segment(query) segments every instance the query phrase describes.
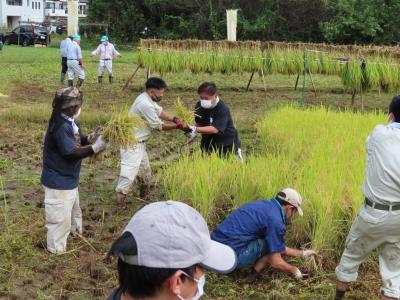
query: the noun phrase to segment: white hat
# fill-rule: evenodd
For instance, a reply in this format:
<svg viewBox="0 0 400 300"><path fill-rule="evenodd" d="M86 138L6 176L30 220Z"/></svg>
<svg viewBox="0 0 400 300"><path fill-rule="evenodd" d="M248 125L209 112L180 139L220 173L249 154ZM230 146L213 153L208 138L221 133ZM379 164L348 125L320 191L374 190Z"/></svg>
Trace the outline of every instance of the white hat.
<svg viewBox="0 0 400 300"><path fill-rule="evenodd" d="M300 216L303 216L303 212L301 208L302 198L299 192L291 188L286 188L284 189L278 193L276 197L281 200L285 201L294 206L297 210Z"/></svg>
<svg viewBox="0 0 400 300"><path fill-rule="evenodd" d="M233 271L236 266L236 254L230 247L215 241L211 240L207 224L203 217L194 209L185 203L174 201L162 201L147 205L137 212L130 221L124 231L132 234L136 242L137 250L137 255L125 255L120 252L119 257L128 264L156 268L164 268L177 269L190 267L197 264L201 265L207 269L220 273L229 273Z"/></svg>

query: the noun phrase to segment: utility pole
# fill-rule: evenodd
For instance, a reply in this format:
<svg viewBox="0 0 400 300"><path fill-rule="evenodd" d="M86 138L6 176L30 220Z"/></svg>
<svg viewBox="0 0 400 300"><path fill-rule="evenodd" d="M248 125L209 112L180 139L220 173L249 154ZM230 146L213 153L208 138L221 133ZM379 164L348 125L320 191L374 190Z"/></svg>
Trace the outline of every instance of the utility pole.
<svg viewBox="0 0 400 300"><path fill-rule="evenodd" d="M79 4L78 0L68 0L68 33L69 37L71 35L78 34L79 30L78 25L79 16L78 18L78 8Z"/></svg>

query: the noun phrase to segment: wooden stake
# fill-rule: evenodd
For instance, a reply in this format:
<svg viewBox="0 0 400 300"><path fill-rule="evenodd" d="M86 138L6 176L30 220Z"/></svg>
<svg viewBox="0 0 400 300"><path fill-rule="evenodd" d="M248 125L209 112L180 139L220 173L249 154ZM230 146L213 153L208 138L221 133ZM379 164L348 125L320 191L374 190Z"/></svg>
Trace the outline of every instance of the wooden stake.
<svg viewBox="0 0 400 300"><path fill-rule="evenodd" d="M253 71L251 75L250 79L246 88L246 92L248 92L249 88L253 78L255 71Z"/></svg>
<svg viewBox="0 0 400 300"><path fill-rule="evenodd" d="M128 79L123 88L124 91L128 86L131 81L138 71L140 67L141 66L137 66L137 67L133 73Z"/></svg>
<svg viewBox="0 0 400 300"><path fill-rule="evenodd" d="M360 92L361 98L361 109L363 113L364 111L364 97L362 87Z"/></svg>
<svg viewBox="0 0 400 300"><path fill-rule="evenodd" d="M355 106L355 102L356 90L353 90L351 101L352 108L354 111Z"/></svg>
<svg viewBox="0 0 400 300"><path fill-rule="evenodd" d="M298 73L297 76L294 90L297 90L298 83L300 75L300 73Z"/></svg>
<svg viewBox="0 0 400 300"><path fill-rule="evenodd" d="M307 69L307 72L309 76L310 77L314 92L314 95L317 96L317 93L314 82L311 72Z"/></svg>

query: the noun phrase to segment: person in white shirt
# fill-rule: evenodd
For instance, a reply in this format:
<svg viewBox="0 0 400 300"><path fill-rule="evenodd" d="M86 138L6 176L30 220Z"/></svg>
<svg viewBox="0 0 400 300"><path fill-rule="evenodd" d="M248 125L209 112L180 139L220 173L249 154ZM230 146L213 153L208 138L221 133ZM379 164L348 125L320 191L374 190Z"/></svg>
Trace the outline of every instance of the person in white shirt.
<svg viewBox="0 0 400 300"><path fill-rule="evenodd" d="M60 43L60 47L61 63L62 68L61 73L61 84L64 84L65 77L68 70L67 61L68 51L68 47L71 42L72 42L73 38L73 36L68 36Z"/></svg>
<svg viewBox="0 0 400 300"><path fill-rule="evenodd" d="M101 40L101 44L97 47L97 49L92 52L91 51L91 56L94 56L99 55L100 57L98 72L98 83L102 83L104 68L106 69L109 76L109 82L111 85L113 80L112 61L114 57L121 57L123 56L115 49L115 48L113 44L109 42L108 36L102 36Z"/></svg>
<svg viewBox="0 0 400 300"><path fill-rule="evenodd" d="M80 46L80 42L81 38L80 35L73 35L73 41L68 45L67 52L67 58L68 74L69 78L68 82L68 86L73 86L73 82L75 74L78 76L78 79L76 87L80 88L82 85L85 78L85 74L84 69L82 54Z"/></svg>
<svg viewBox="0 0 400 300"><path fill-rule="evenodd" d="M369 255L373 250L377 249L379 254L379 261L380 273L382 278L381 299L400 299L400 154L400 95L393 97L389 108L388 125L377 125L366 141L367 162L363 193L366 199L361 207L359 213L352 226L346 240L346 246L336 270L337 284L335 300L343 299L349 284L357 279L359 266Z"/></svg>
<svg viewBox="0 0 400 300"><path fill-rule="evenodd" d="M151 170L148 155L146 149L146 141L150 138L152 130L158 130L162 131L178 129L185 131L187 130L181 120L172 116L163 110L158 104L162 99L166 88L166 83L161 78L153 77L148 79L145 85L146 91L139 95L135 100L129 112L139 115L145 121L145 126L143 129L135 128L135 135L137 144L124 150L122 146L120 150L121 158L121 169L116 191L117 202L121 205L125 205L125 199L137 175L140 180L140 198L148 200L150 195ZM174 124L164 124L164 121L168 121Z"/></svg>

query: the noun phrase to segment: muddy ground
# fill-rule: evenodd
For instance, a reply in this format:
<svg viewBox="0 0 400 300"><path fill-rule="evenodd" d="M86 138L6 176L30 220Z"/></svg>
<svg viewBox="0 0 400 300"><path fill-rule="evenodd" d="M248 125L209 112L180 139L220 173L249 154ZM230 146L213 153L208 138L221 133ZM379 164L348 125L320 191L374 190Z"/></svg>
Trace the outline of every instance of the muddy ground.
<svg viewBox="0 0 400 300"><path fill-rule="evenodd" d="M121 232L134 212L147 203L137 197L136 185L128 198L128 209L122 209L114 203L114 190L119 170L118 150L114 145L109 149L104 160L95 162L87 160L83 163L79 189L85 227L83 236L71 237L68 242L68 252L60 255L49 254L45 248L45 238L43 192L40 183L42 145L54 93L59 86L58 80L59 68L57 49L15 47L6 47L0 57L0 255L0 299L103 299L117 285L116 264L105 260L108 249ZM173 113L173 101L179 96L188 105L194 105L196 98L196 88L203 80L214 80L220 88L220 95L229 105L238 128L245 153L258 150L256 121L280 106L298 103L301 98L301 90L293 91L295 76L267 76L267 92L264 91L261 80L256 75L248 93L245 89L250 74L227 76L203 74L196 75L188 74L164 74L169 87L166 98L161 104ZM307 280L296 282L285 275L269 271L254 285L243 284L242 280L247 270L227 276L208 275L206 286L206 299L332 299L334 291L334 261L323 263L325 268L316 272ZM134 97L141 92L145 74L142 69L126 91L122 91L123 85L134 68L135 55L127 52L122 60L115 62L116 81L111 89L107 83L99 87L96 82L96 60L87 61L87 80L84 85L85 102L80 119L84 131L94 130L106 117L109 111L132 103ZM159 171L177 158L186 148L185 139L180 132L155 133L148 145L156 182L152 195L153 200L164 199ZM326 105L336 109L350 109L350 95L344 91L338 78L332 77L316 76L317 95L308 89L305 94L305 105ZM371 258L361 268L359 281L353 285L346 299L377 299L379 284L377 259ZM374 91L366 95L366 109L384 109L391 95ZM192 173L188 169L188 176L199 176ZM293 262L304 268L300 261ZM356 110L361 106L358 99ZM197 143L189 147L198 147Z"/></svg>

